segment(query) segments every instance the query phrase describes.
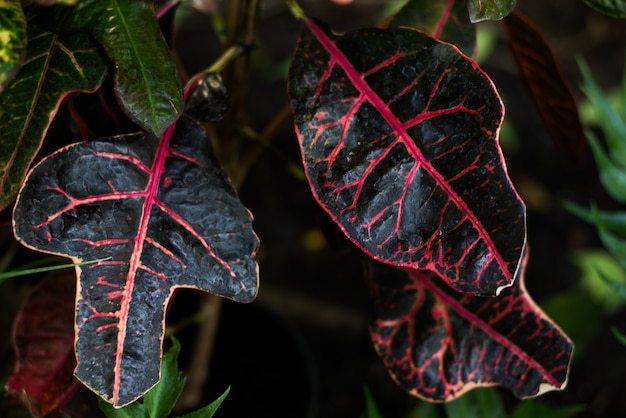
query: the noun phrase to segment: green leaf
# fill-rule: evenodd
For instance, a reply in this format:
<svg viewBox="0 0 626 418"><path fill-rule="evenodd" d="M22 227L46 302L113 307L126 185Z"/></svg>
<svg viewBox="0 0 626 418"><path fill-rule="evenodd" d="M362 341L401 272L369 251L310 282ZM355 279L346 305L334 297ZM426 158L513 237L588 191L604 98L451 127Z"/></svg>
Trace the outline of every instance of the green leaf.
<svg viewBox="0 0 626 418"><path fill-rule="evenodd" d="M9 205L15 198L26 171L34 158L63 98L71 92L78 91L95 91L102 83L107 71L106 63L94 41L84 33L61 35L43 31L29 24L27 59L20 71L0 97L0 210Z"/></svg>
<svg viewBox="0 0 626 418"><path fill-rule="evenodd" d="M166 418L173 408L182 392L185 383L185 379L181 379L181 374L178 370L177 360L181 346L178 340L172 337L172 346L163 357L161 368L161 378L157 384L143 396L144 403L136 401L121 408L116 408L111 404L98 397L99 405L100 409L110 418Z"/></svg>
<svg viewBox="0 0 626 418"><path fill-rule="evenodd" d="M169 414L176 403L182 392L185 383L185 379L181 378L181 374L178 370L177 360L181 347L179 341L172 336L172 341L173 345L163 357L161 368L161 379L153 388L144 395L144 405L146 405L150 418L166 418Z"/></svg>
<svg viewBox="0 0 626 418"><path fill-rule="evenodd" d="M121 408L116 408L109 403L98 397L98 405L101 411L109 418L151 418L144 404L138 402L134 402L125 406Z"/></svg>
<svg viewBox="0 0 626 418"><path fill-rule="evenodd" d="M361 417L364 418L382 418L382 415L379 410L370 389L367 387L364 388L365 400L365 410Z"/></svg>
<svg viewBox="0 0 626 418"><path fill-rule="evenodd" d="M554 407L532 400L527 400L519 403L510 416L510 418L567 418L572 417L585 409L586 405L577 405Z"/></svg>
<svg viewBox="0 0 626 418"><path fill-rule="evenodd" d="M626 336L615 327L613 326L611 326L611 330L614 335L618 340L621 344L626 346Z"/></svg>
<svg viewBox="0 0 626 418"><path fill-rule="evenodd" d="M459 0L442 1L420 0L410 0L393 18L389 26L398 27L406 26L418 29L437 39L454 44L467 56L474 57L476 49L476 26L471 23L467 15L467 9L465 1Z"/></svg>
<svg viewBox="0 0 626 418"><path fill-rule="evenodd" d="M0 282L7 279L20 276L40 273L79 266L96 263L103 260L94 260L78 263L74 263L58 265L44 267L38 268L22 269L5 272L0 273Z"/></svg>
<svg viewBox="0 0 626 418"><path fill-rule="evenodd" d="M574 261L581 271L581 276L580 283L583 289L587 291L593 301L601 304L606 312L613 312L623 305L624 301L606 281L607 277L619 283L626 283L626 273L622 267L608 252L601 250L588 250L575 253Z"/></svg>
<svg viewBox="0 0 626 418"><path fill-rule="evenodd" d="M211 418L215 413L224 400L229 393L231 387L228 387L223 394L210 404L200 409L182 416L181 418Z"/></svg>
<svg viewBox="0 0 626 418"><path fill-rule="evenodd" d="M583 2L592 8L603 13L612 17L619 18L626 18L626 1L620 0L583 0Z"/></svg>
<svg viewBox="0 0 626 418"><path fill-rule="evenodd" d="M501 418L507 416L500 398L496 390L492 388L477 389L470 392L451 402L444 404L445 411L449 417L480 418Z"/></svg>
<svg viewBox="0 0 626 418"><path fill-rule="evenodd" d="M590 209L587 209L568 201L561 202L565 208L572 213L589 223L603 228L609 230L621 233L626 236L626 212L618 212L598 211L594 204L592 204Z"/></svg>
<svg viewBox="0 0 626 418"><path fill-rule="evenodd" d="M131 118L140 125L160 137L166 128L176 120L183 110L182 84L162 34L154 11L149 2L141 0L82 0L76 8L57 7L50 12L54 27L59 30L88 30L104 48L109 56L116 64L115 89L119 101Z"/></svg>
<svg viewBox="0 0 626 418"><path fill-rule="evenodd" d="M499 20L505 17L514 9L517 0L468 0L468 9L471 22L475 23L486 20Z"/></svg>
<svg viewBox="0 0 626 418"><path fill-rule="evenodd" d="M26 36L26 20L19 0L5 0L0 3L0 92L2 92L7 85L13 78L21 66L26 52L27 39Z"/></svg>
<svg viewBox="0 0 626 418"><path fill-rule="evenodd" d="M582 59L578 59L578 64L583 80L583 90L596 112L598 118L598 122L604 132L609 150L612 159L622 167L626 167L626 142L622 139L626 137L626 123L610 102L607 97L600 89L595 82L587 65Z"/></svg>
<svg viewBox="0 0 626 418"><path fill-rule="evenodd" d="M593 153L598 169L600 180L606 190L613 198L622 203L626 203L626 166L622 167L617 166L607 155L600 144L598 140L593 133L587 131L587 137Z"/></svg>

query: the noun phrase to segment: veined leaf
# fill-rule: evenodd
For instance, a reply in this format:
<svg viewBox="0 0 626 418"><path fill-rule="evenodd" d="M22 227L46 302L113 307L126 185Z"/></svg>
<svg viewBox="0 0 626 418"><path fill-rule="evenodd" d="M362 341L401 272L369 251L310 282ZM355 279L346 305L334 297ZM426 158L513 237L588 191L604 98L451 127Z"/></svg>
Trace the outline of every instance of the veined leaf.
<svg viewBox="0 0 626 418"><path fill-rule="evenodd" d="M241 302L249 302L255 297L258 286L258 272L254 258L259 242L252 229L252 219L213 156L205 129L183 117L159 138L146 133L80 143L68 146L47 157L30 172L14 209L14 232L23 244L36 250L71 257L75 262L111 258L77 269L76 348L78 364L75 374L84 384L115 406L123 406L140 397L159 380L161 351L164 329L165 308L174 289L181 287L200 289Z"/></svg>
<svg viewBox="0 0 626 418"><path fill-rule="evenodd" d="M107 67L98 47L88 35L79 33L68 35L58 35L40 30L30 24L28 34L29 38L27 60L13 81L0 96L0 210L9 205L15 198L26 171L34 158L63 98L68 94L75 91L95 91L103 81L107 71Z"/></svg>
<svg viewBox="0 0 626 418"><path fill-rule="evenodd" d="M499 20L507 16L514 8L516 4L516 0L468 0L468 8L470 19L473 23L475 23L486 20Z"/></svg>
<svg viewBox="0 0 626 418"><path fill-rule="evenodd" d="M562 71L549 46L540 33L528 20L517 12L513 12L503 20L508 36L509 47L516 62L519 73L542 120L548 134L556 146L566 155L581 164L585 162L586 150L586 143L583 126L579 116L577 104Z"/></svg>
<svg viewBox="0 0 626 418"><path fill-rule="evenodd" d="M7 85L13 78L23 63L26 52L26 20L19 0L5 0L0 5L0 93L4 90Z"/></svg>
<svg viewBox="0 0 626 418"><path fill-rule="evenodd" d="M525 290L523 280L524 268L520 269L514 285L502 291L499 296L488 298L460 294L452 290L427 271L388 269L375 270L370 279L370 289L376 307L370 331L374 346L391 375L399 385L413 395L434 402L449 401L476 387L500 385L508 389L521 398L536 396L547 391L565 388L573 347L571 341L532 301Z"/></svg>
<svg viewBox="0 0 626 418"><path fill-rule="evenodd" d="M36 416L44 416L53 410L78 388L79 383L72 374L76 363L74 352L74 330L73 325L74 311L75 278L72 272L61 272L46 276L29 296L15 319L13 335L17 358L15 369L7 384L8 389L16 395Z"/></svg>
<svg viewBox="0 0 626 418"><path fill-rule="evenodd" d="M115 90L120 103L135 122L158 136L179 117L183 110L182 85L176 67L171 58L151 4L143 0L82 0L75 8L57 7L46 17L57 30L88 30L104 48L111 59L115 62L117 69L115 76ZM41 19L46 20L45 10Z"/></svg>
<svg viewBox="0 0 626 418"><path fill-rule="evenodd" d="M336 36L311 20L305 19L306 27L298 42L289 75L289 92L306 173L313 193L320 204L351 239L364 251L377 260L395 265L435 271L458 291L492 296L512 283L525 245L525 207L509 180L497 140L504 109L491 81L475 64L454 47L409 28L367 29Z"/></svg>
<svg viewBox="0 0 626 418"><path fill-rule="evenodd" d="M582 1L590 7L603 13L609 16L617 18L626 18L626 1L622 0L584 0Z"/></svg>
<svg viewBox="0 0 626 418"><path fill-rule="evenodd" d="M466 1L462 0L431 1L427 0L410 0L392 19L389 26L396 27L411 27L421 30L436 39L451 43L458 47L463 53L470 57L474 57L476 52L476 26L470 22L467 11Z"/></svg>

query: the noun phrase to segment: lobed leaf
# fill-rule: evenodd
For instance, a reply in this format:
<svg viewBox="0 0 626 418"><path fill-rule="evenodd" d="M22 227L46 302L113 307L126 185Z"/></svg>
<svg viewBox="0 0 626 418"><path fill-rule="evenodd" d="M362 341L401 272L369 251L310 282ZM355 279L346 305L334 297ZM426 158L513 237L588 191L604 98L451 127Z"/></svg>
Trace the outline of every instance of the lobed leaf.
<svg viewBox="0 0 626 418"><path fill-rule="evenodd" d="M436 39L451 43L458 47L464 54L470 57L474 57L476 52L476 26L471 23L468 17L466 1L457 0L435 1L425 0L410 0L393 18L388 26L395 27L411 27L421 30Z"/></svg>
<svg viewBox="0 0 626 418"><path fill-rule="evenodd" d="M259 242L252 229L252 218L214 158L206 132L200 125L183 118L169 128L160 139L146 133L116 137L70 145L52 154L32 169L22 188L14 210L13 224L16 237L26 246L44 252L66 256L76 261L101 260L86 267L77 267L76 350L78 364L75 374L84 384L116 407L125 405L140 397L159 381L161 351L164 329L165 308L174 289L181 287L200 289L241 302L249 302L255 297L258 286L258 272L254 257Z"/></svg>
<svg viewBox="0 0 626 418"><path fill-rule="evenodd" d="M411 394L430 401L438 402L449 401L476 387L499 385L505 387L521 398L536 396L547 391L565 388L573 347L571 341L535 304L525 291L522 268L514 285L502 291L498 297L486 298L460 294L453 291L431 274L417 270L387 270L375 270L369 280L370 288L375 305L374 317L370 327L371 338L378 353L394 380Z"/></svg>
<svg viewBox="0 0 626 418"><path fill-rule="evenodd" d="M182 85L175 65L170 55L154 11L150 3L143 0L83 0L74 8L63 7L52 10L50 15L43 14L43 19L53 20L52 26L57 30L86 30L104 47L109 57L116 63L115 89L118 100L131 118L147 130L159 137L179 117L183 110Z"/></svg>
<svg viewBox="0 0 626 418"><path fill-rule="evenodd" d="M584 0L582 1L590 7L607 15L612 17L619 18L626 18L626 1L622 0Z"/></svg>
<svg viewBox="0 0 626 418"><path fill-rule="evenodd" d="M30 411L37 416L44 416L55 409L73 393L78 386L78 382L74 377L72 372L76 364L74 353L74 331L73 327L74 309L75 279L73 273L61 272L46 276L32 292L27 299L15 319L13 333L13 340L16 351L17 361L15 368L7 384L8 390L17 395Z"/></svg>
<svg viewBox="0 0 626 418"><path fill-rule="evenodd" d="M347 235L364 251L376 260L400 266L435 271L458 291L491 296L512 283L525 245L525 207L509 180L498 141L498 135L503 115L503 107L491 81L477 66L454 47L409 28L367 29L336 36L311 20L305 20L306 27L299 39L290 70L288 87L307 178L316 199Z"/></svg>
<svg viewBox="0 0 626 418"><path fill-rule="evenodd" d="M29 25L28 32L29 41L26 61L14 80L0 96L0 210L6 208L15 198L27 170L39 149L46 132L64 97L75 91L95 91L103 81L107 71L106 62L100 54L99 48L88 35L79 33L67 35L58 35L40 30L33 25Z"/></svg>
<svg viewBox="0 0 626 418"><path fill-rule="evenodd" d="M19 0L7 0L0 3L0 93L6 88L20 68L23 63L26 52L27 41L26 34L26 20Z"/></svg>
<svg viewBox="0 0 626 418"><path fill-rule="evenodd" d="M468 9L471 22L475 23L486 20L500 20L507 16L514 8L516 4L516 0L468 0Z"/></svg>
<svg viewBox="0 0 626 418"><path fill-rule="evenodd" d="M546 41L536 28L524 17L514 11L503 20L508 36L509 47L517 66L520 76L526 87L542 120L548 134L556 146L566 155L581 164L585 162L586 152L586 140L576 101L559 65Z"/></svg>

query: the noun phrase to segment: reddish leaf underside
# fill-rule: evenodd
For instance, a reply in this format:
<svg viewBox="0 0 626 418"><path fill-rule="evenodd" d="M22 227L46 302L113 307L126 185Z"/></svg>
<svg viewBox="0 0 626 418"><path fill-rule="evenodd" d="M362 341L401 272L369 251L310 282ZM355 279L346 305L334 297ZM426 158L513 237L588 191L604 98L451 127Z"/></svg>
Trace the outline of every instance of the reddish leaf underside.
<svg viewBox="0 0 626 418"><path fill-rule="evenodd" d="M521 78L524 82L542 120L548 134L560 151L580 164L584 163L586 156L586 141L576 101L558 63L555 59L550 47L536 28L525 18L517 12L513 12L503 20L507 31L509 47L517 65Z"/></svg>
<svg viewBox="0 0 626 418"><path fill-rule="evenodd" d="M19 397L35 416L43 416L55 409L79 386L73 374L76 363L74 352L74 334L73 329L74 311L75 278L73 272L64 271L45 277L28 298L15 319L13 335L17 358L16 367L7 384L8 389Z"/></svg>
<svg viewBox="0 0 626 418"><path fill-rule="evenodd" d="M368 281L375 305L374 317L370 329L371 338L378 353L394 380L403 388L415 396L435 402L449 401L476 387L499 385L505 387L521 398L536 396L544 392L565 387L573 348L572 342L540 309L530 298L524 287L522 270L513 286L503 290L499 296L488 298L460 294L453 291L432 274L418 270L382 269L377 267Z"/></svg>
<svg viewBox="0 0 626 418"><path fill-rule="evenodd" d="M503 115L503 107L491 81L474 63L455 48L409 28L367 29L336 36L307 19L306 26L298 42L289 75L289 90L306 173L314 195L321 205L359 247L375 259L400 266L433 270L459 291L491 296L512 283L525 243L525 207L510 182L497 138Z"/></svg>
<svg viewBox="0 0 626 418"><path fill-rule="evenodd" d="M258 272L254 256L259 242L252 229L252 219L212 154L206 132L201 126L183 117L159 139L147 134L128 135L67 146L46 158L30 172L18 198L14 211L14 232L23 245L45 252L67 256L76 261L102 260L94 264L76 268L78 277L76 329L77 377L100 396L117 406L128 404L150 389L159 379L165 308L174 289L178 287L196 288L242 302L252 301L258 289Z"/></svg>

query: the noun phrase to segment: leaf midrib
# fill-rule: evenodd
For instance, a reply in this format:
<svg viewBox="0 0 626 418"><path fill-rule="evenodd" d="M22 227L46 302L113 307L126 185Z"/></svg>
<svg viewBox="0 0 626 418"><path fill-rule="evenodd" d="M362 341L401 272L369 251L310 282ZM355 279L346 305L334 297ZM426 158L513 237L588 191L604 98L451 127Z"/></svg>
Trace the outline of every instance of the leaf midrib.
<svg viewBox="0 0 626 418"><path fill-rule="evenodd" d="M478 231L495 259L508 283L512 283L514 277L507 269L507 264L503 259L490 236L482 224L457 193L453 190L449 184L424 156L417 146L410 141L410 136L403 125L393 114L384 102L365 81L356 70L352 64L334 42L327 36L325 32L310 19L305 19L307 26L322 45L326 49L345 72L354 85L383 116L397 133L410 153L423 168L434 178L436 182L467 217ZM435 114L429 117L439 116ZM420 122L428 118L424 117Z"/></svg>

